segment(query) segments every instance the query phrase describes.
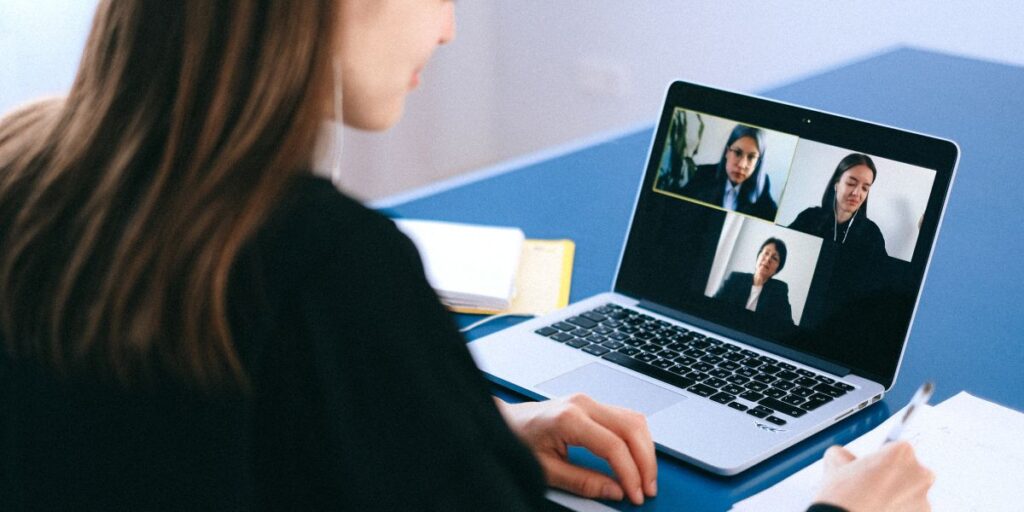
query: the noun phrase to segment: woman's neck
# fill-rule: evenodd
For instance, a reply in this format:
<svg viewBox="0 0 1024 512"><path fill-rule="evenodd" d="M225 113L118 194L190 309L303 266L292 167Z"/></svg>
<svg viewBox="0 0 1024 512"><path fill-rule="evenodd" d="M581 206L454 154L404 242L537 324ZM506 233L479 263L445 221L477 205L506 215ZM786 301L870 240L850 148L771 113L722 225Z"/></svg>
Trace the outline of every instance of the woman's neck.
<svg viewBox="0 0 1024 512"><path fill-rule="evenodd" d="M762 277L757 273L755 273L753 277L753 285L756 286L763 286L767 279L766 279Z"/></svg>
<svg viewBox="0 0 1024 512"><path fill-rule="evenodd" d="M842 224L848 221L852 217L855 212L850 212L842 210L838 210L836 213L836 219L838 223Z"/></svg>

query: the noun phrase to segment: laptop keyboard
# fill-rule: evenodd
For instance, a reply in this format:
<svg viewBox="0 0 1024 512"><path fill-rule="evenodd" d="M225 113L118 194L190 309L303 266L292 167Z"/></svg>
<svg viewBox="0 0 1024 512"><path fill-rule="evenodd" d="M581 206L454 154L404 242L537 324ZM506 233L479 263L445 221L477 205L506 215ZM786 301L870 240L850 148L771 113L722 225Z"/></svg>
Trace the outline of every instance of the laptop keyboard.
<svg viewBox="0 0 1024 512"><path fill-rule="evenodd" d="M781 426L787 424L787 418L797 418L853 390L854 386L724 341L689 330L615 304L606 305L536 330L537 334L667 383L736 410Z"/></svg>

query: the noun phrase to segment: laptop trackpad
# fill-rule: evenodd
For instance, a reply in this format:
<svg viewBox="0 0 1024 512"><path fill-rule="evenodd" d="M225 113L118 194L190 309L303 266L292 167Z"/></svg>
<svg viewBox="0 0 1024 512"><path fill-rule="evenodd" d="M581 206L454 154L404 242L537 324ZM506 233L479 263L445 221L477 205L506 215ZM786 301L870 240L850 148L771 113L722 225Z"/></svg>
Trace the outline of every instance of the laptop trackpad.
<svg viewBox="0 0 1024 512"><path fill-rule="evenodd" d="M539 384L537 388L553 396L564 396L579 392L585 393L600 402L632 409L649 416L685 399L686 397L598 363L592 363Z"/></svg>

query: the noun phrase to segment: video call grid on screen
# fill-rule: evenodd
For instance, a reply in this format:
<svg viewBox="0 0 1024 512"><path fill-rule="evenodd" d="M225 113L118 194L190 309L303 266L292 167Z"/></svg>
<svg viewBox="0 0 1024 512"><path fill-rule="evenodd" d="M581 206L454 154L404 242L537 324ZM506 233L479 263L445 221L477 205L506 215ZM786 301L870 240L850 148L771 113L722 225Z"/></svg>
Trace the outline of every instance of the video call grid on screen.
<svg viewBox="0 0 1024 512"><path fill-rule="evenodd" d="M718 325L748 341L763 340L808 352L884 383L891 382L910 322L958 155L956 145L944 140L769 101L678 82L672 86L658 129L614 289L678 312L701 325ZM840 226L850 233L846 251L839 249L832 228L793 225L806 209L823 213L823 194L839 162L855 151L836 141L854 148L876 148L864 152L877 170L867 196L870 209ZM739 154L756 152L764 178L736 195L748 197L731 205L722 204L725 188L718 166L727 164L728 139L737 126L760 129L762 148L745 146ZM753 298L751 283L760 250L772 238L786 245L786 259L769 281L786 286L763 286L755 304L743 304ZM879 256L876 263L851 249L860 231L870 231ZM685 161L690 174L667 174ZM691 105L710 106L724 115L715 116ZM860 273L860 282L843 277ZM770 129L765 126L786 126L793 129Z"/></svg>
<svg viewBox="0 0 1024 512"><path fill-rule="evenodd" d="M682 108L674 108L654 184L654 192L727 212L727 216L704 293L708 297L720 296L729 276L753 269L759 250L751 253L751 248L770 239L779 240L787 248L787 263L771 278L787 285L790 315L793 325L799 325L823 239L789 228L800 213L809 208L822 207L822 195L840 161L853 151L808 140L786 133ZM912 258L935 175L935 171L867 154L877 169L868 193L872 207L870 220L880 229L886 255L909 262ZM776 206L771 216L752 214L719 202L723 194L711 195L711 187L725 189L728 143L737 128L758 130L763 139L758 144L758 160L747 179L757 179L757 172L766 175L765 186L759 193L768 195ZM675 158L681 153L693 163L687 174L677 172L684 158ZM681 147L670 140L685 132L686 141ZM668 179L673 172L685 175ZM712 172L716 173L715 179L705 179ZM753 137L740 135L736 140Z"/></svg>

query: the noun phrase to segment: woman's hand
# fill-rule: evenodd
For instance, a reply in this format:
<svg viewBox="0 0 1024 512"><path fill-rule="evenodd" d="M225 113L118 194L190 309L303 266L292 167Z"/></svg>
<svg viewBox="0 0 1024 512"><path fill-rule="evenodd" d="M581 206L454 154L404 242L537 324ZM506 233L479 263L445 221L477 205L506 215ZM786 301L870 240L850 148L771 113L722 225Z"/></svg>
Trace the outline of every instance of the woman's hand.
<svg viewBox="0 0 1024 512"><path fill-rule="evenodd" d="M899 511L931 511L927 493L934 481L934 474L919 463L911 446L905 442L896 442L888 444L873 454L857 459L853 454L841 447L833 446L825 454L825 478L824 487L816 499L816 503L826 503L842 507L850 512Z"/></svg>
<svg viewBox="0 0 1024 512"><path fill-rule="evenodd" d="M548 484L585 497L618 500L626 496L635 504L642 504L645 496L652 497L656 495L657 466L653 442L643 414L625 409L601 404L585 395L578 394L567 397L540 402L509 404L495 399L508 425L533 452L543 468ZM585 447L596 455L608 461L618 481L602 473L570 464L566 458L569 445Z"/></svg>

